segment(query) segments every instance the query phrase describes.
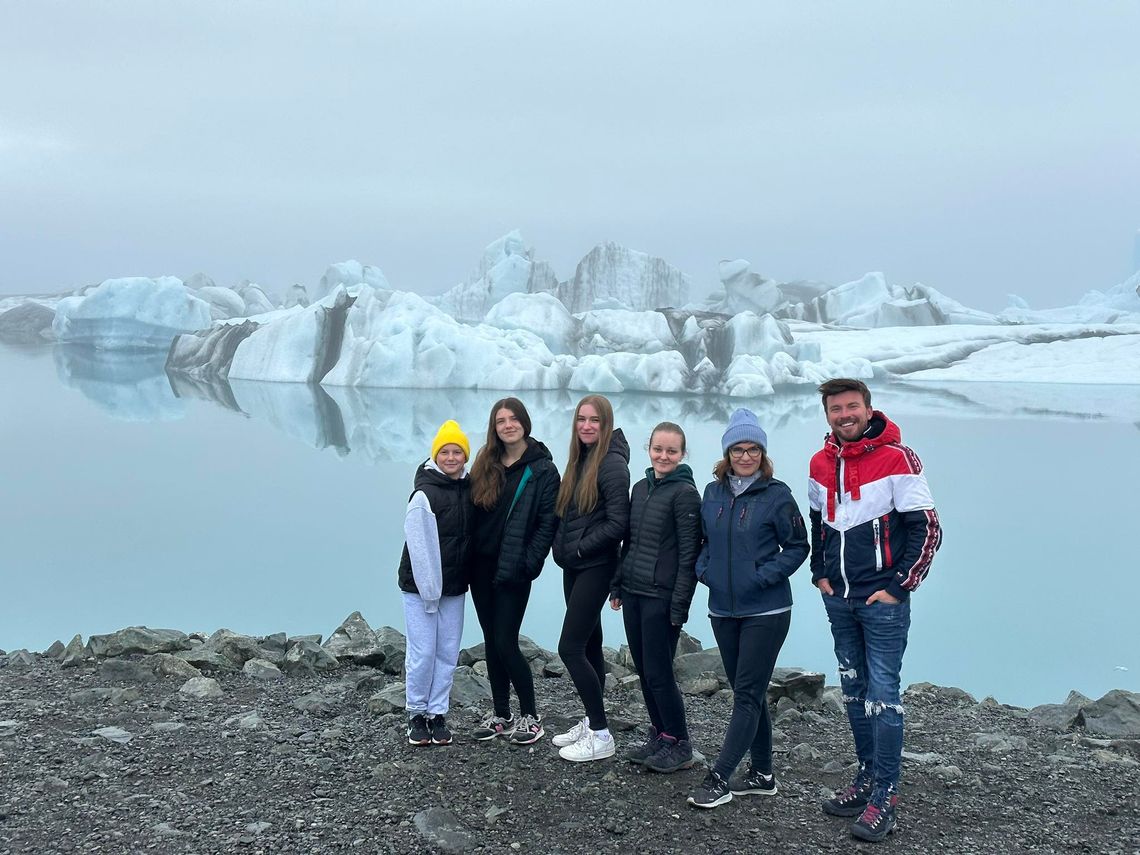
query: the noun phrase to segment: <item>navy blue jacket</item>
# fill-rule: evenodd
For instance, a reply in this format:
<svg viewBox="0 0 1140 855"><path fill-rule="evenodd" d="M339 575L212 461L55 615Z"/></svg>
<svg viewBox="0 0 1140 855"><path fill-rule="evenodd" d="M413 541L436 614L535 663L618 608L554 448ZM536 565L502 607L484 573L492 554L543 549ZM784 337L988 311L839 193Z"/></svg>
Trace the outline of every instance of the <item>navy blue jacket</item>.
<svg viewBox="0 0 1140 855"><path fill-rule="evenodd" d="M789 578L809 556L809 540L804 520L788 486L780 480L759 478L739 496L734 497L728 485L718 481L711 482L705 488L701 509L702 525L705 541L695 567L697 579L709 587L709 614L720 617L746 617L791 607L792 599Z"/></svg>

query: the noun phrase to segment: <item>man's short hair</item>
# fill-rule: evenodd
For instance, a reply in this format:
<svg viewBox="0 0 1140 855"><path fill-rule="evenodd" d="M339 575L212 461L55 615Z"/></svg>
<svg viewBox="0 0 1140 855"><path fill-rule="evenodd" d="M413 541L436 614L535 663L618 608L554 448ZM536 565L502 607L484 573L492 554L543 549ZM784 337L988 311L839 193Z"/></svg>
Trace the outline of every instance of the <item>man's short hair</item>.
<svg viewBox="0 0 1140 855"><path fill-rule="evenodd" d="M866 407L871 408L871 392L865 383L858 379L846 378L835 378L826 381L819 386L818 390L821 395L823 409L827 410L827 400L829 396L840 394L853 391L861 393Z"/></svg>

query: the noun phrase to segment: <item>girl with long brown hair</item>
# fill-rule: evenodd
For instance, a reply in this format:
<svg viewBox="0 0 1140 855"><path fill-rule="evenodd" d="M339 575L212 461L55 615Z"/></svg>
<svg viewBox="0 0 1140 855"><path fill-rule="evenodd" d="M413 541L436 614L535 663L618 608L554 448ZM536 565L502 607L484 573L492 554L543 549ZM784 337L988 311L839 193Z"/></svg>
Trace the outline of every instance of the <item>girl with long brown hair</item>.
<svg viewBox="0 0 1140 855"><path fill-rule="evenodd" d="M557 525L554 509L560 478L547 447L531 436L532 421L523 403L513 396L496 401L491 409L485 443L478 453L471 471L472 499L476 508L470 592L484 636L488 677L492 690L493 710L483 718L472 734L476 740L490 740L501 736L513 744L531 744L545 735L537 711L532 673L519 647L519 633L534 581L542 571ZM512 683L519 700L520 717L511 716L510 690Z"/></svg>
<svg viewBox="0 0 1140 855"><path fill-rule="evenodd" d="M615 430L612 406L604 396L588 395L581 400L575 410L567 464L558 494L556 512L560 520L553 547L553 558L563 569L563 586L567 607L558 649L587 713L576 726L552 739L564 759L580 762L612 757L616 747L609 731L602 697L605 675L602 653L601 611L606 602L619 557L619 548L629 520L629 447L620 428Z"/></svg>

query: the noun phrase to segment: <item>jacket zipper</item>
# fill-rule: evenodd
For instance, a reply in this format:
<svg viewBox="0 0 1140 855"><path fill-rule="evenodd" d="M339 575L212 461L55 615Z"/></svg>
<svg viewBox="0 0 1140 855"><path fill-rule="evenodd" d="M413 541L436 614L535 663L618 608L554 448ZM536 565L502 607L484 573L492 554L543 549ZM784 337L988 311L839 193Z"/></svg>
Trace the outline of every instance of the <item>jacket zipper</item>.
<svg viewBox="0 0 1140 855"><path fill-rule="evenodd" d="M845 572L845 549L846 545L845 530L840 529L839 558L839 566L840 572L844 585L844 598L848 597L850 593L850 584ZM836 502L838 505L841 501L844 469L845 465L841 456L837 461L837 473Z"/></svg>
<svg viewBox="0 0 1140 855"><path fill-rule="evenodd" d="M881 571L883 567L881 548L880 529L880 520L876 517L872 522L876 571Z"/></svg>
<svg viewBox="0 0 1140 855"><path fill-rule="evenodd" d="M736 612L735 601L735 596L733 580L733 562L732 558L733 546L733 531L735 527L731 522L735 504L736 496L733 496L730 501L730 507L728 531L728 577L730 593L730 614L734 616Z"/></svg>
<svg viewBox="0 0 1140 855"><path fill-rule="evenodd" d="M889 568L892 564L892 557L890 548L889 533L889 514L883 517L883 548L885 561L885 565Z"/></svg>

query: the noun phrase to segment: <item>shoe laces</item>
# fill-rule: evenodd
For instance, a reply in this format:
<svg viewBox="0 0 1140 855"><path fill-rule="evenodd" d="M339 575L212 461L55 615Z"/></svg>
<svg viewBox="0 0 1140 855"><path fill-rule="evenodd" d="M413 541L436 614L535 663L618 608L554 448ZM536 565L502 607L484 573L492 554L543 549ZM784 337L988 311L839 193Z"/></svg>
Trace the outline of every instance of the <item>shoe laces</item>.
<svg viewBox="0 0 1140 855"><path fill-rule="evenodd" d="M859 822L873 828L879 823L882 813L881 809L876 804L868 804L861 816Z"/></svg>
<svg viewBox="0 0 1140 855"><path fill-rule="evenodd" d="M529 715L522 715L516 725L515 730L517 732L531 733L533 729L537 729L537 719Z"/></svg>

